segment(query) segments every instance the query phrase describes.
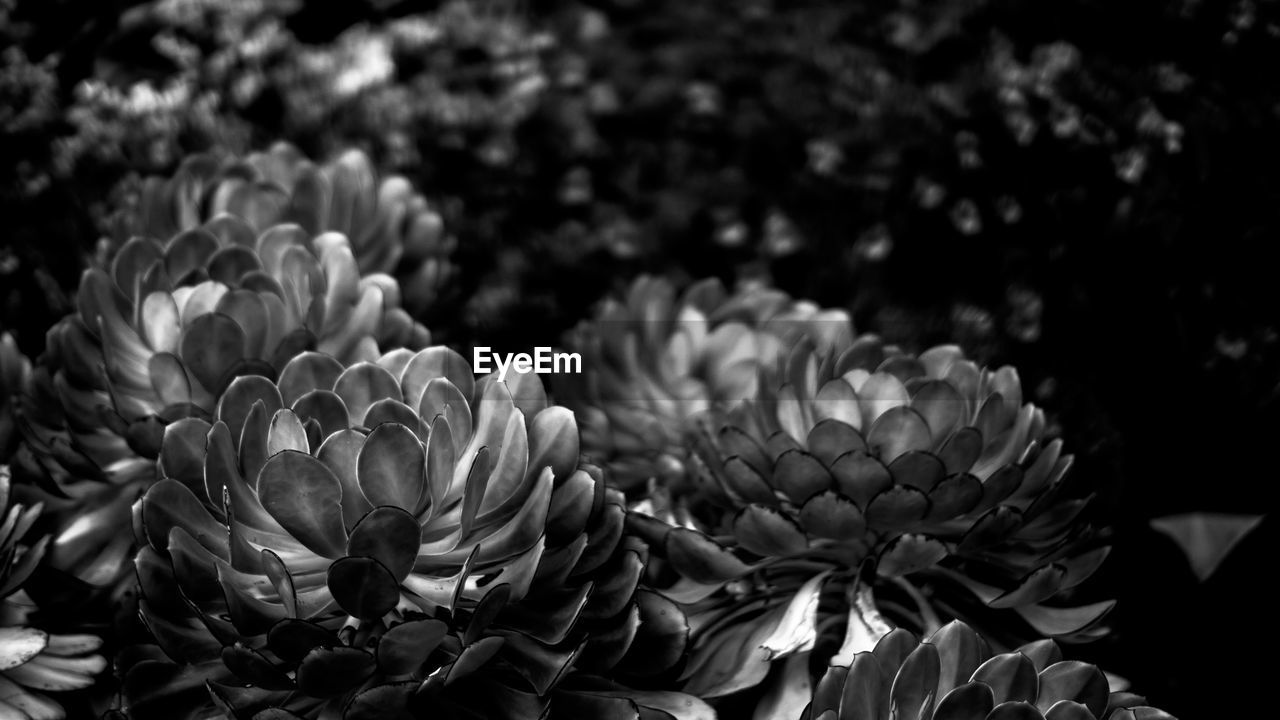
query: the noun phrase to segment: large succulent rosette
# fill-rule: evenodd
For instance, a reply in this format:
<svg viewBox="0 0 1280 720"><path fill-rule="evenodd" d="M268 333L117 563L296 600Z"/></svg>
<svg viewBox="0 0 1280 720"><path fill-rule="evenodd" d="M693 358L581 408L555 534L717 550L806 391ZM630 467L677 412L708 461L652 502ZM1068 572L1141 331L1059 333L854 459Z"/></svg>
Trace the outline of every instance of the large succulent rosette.
<svg viewBox="0 0 1280 720"><path fill-rule="evenodd" d="M583 323L570 338L570 348L582 354L583 375L565 375L564 396L581 418L584 451L610 467L610 479L629 491L654 478L666 483L682 480L688 472L687 437L698 419L713 409L728 409L756 396L760 371L775 367L788 344L805 336L824 348L841 347L851 341L852 323L844 311L821 309L811 303L795 301L781 291L751 285L730 295L714 278L698 282L679 295L670 280L645 275L633 282L625 299L607 299L591 321Z"/></svg>
<svg viewBox="0 0 1280 720"><path fill-rule="evenodd" d="M84 634L52 634L32 624L32 616L38 608L22 587L43 557L48 541L47 537L30 544L25 542L41 511L40 505L29 507L11 502L10 472L8 466L0 465L0 562L0 717L17 720L60 720L67 716L63 706L48 694L83 689L93 684L95 676L107 667L107 659L96 652L103 643L97 636Z"/></svg>
<svg viewBox="0 0 1280 720"><path fill-rule="evenodd" d="M1013 642L1020 634L1084 641L1102 632L1095 624L1112 602L1063 607L1055 598L1080 583L1100 565L1108 549L1092 546L1089 525L1079 519L1087 501L1065 495L1063 477L1072 463L1057 440L1046 441L1043 412L1024 402L1014 369L982 370L953 346L935 347L916 358L864 336L841 354L815 353L807 342L795 346L775 381L762 384L761 397L707 426L697 445L704 466L696 490L648 503L647 514L634 513L632 524L660 549L678 580L667 592L685 605L693 628L693 651L685 676L689 692L712 697L751 687L765 679L771 661L812 650L843 666L897 625L931 633L947 617L962 617L980 625L1002 609L1018 615L984 627L994 641Z"/></svg>
<svg viewBox="0 0 1280 720"><path fill-rule="evenodd" d="M324 222L298 217L300 208L313 208L300 189L325 198L323 177L317 170L300 175L293 195L257 177L255 166L271 167L283 150L222 170L218 182L205 186L197 158L147 196L156 203L146 209L146 230L164 234L134 236L119 249L107 268L91 268L82 276L75 312L52 329L23 406L25 445L18 462L47 492L46 501L58 529L50 557L55 565L97 585L118 580L134 550L127 528L128 506L154 479L154 461L166 424L185 417L209 417L221 394L235 377L252 373L273 379L293 355L312 348L349 362L377 358L383 347L424 347L430 335L399 307L399 287L392 277L376 273L362 276L350 238L327 227L357 228L355 213L340 213L334 201ZM324 230L316 235L293 218Z"/></svg>
<svg viewBox="0 0 1280 720"><path fill-rule="evenodd" d="M789 717L804 720L888 720L907 717L923 720L1174 720L1172 716L1147 704L1143 698L1126 692L1110 692L1107 676L1093 664L1063 659L1062 650L1051 640L1040 640L1005 653L993 654L985 641L968 626L959 621L950 623L922 642L906 630L896 629L881 639L871 650L857 653L848 666L828 667L815 685L811 685L808 667L799 662L789 662L786 669L792 680L790 697L772 696L760 709L756 717ZM808 705L797 714L792 707L808 700Z"/></svg>
<svg viewBox="0 0 1280 720"><path fill-rule="evenodd" d="M379 179L368 156L360 150L347 150L325 164L316 164L288 143L277 143L267 151L227 160L208 153L187 157L172 178L152 177L144 181L133 202L113 219L114 242L121 243L135 236L166 238L200 226L225 211L242 218L258 233L280 223L295 223L310 235L336 231L348 237L361 274L391 274L399 280L402 305L416 315L429 307L456 270L451 261L457 239L446 233L440 214L402 175Z"/></svg>
<svg viewBox="0 0 1280 720"><path fill-rule="evenodd" d="M549 404L536 377L475 381L469 364L453 351L437 347L415 353L404 350L348 366L320 353L303 353L288 363L276 383L257 375L234 380L211 419L189 418L168 426L159 463L164 477L138 502L134 516L144 545L136 560L143 618L159 645L125 654L125 709L131 717L204 717L216 705L241 717L385 718L419 716L447 718L638 717L642 707L655 707L681 718L706 718L706 705L677 693L623 689L615 679L653 677L671 670L682 658L688 629L678 608L660 595L637 587L646 558L644 544L623 535L624 507L620 493L605 488L599 469L578 463L578 434L571 411Z"/></svg>

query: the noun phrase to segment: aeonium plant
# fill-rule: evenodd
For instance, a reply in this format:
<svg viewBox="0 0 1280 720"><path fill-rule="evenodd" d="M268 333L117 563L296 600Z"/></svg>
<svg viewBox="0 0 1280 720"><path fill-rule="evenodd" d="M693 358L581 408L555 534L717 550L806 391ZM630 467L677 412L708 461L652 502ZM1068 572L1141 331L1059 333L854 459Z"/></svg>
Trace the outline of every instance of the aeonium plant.
<svg viewBox="0 0 1280 720"><path fill-rule="evenodd" d="M1173 716L1147 704L1146 699L1128 692L1110 692L1107 676L1096 665L1064 659L1061 648L1052 640L1039 640L1004 653L993 653L985 640L964 623L955 620L921 641L903 629L896 629L881 638L874 646L855 655L849 665L828 667L814 686L809 685L808 668L792 659L786 665L791 692L773 695L761 705L756 717L780 717L804 720L885 720L908 717L924 720L1174 720ZM808 703L798 715L786 706L788 694L795 698L794 704Z"/></svg>
<svg viewBox="0 0 1280 720"><path fill-rule="evenodd" d="M136 207L120 215L122 245L108 244L110 261L84 272L77 295L77 311L52 327L21 404L24 446L15 462L30 491L43 500L56 529L49 561L94 586L128 587L128 561L134 549L127 522L130 503L155 480L155 460L167 424L189 417L210 418L222 394L238 376L254 375L274 379L295 354L313 349L347 362L376 359L385 348L426 346L431 335L403 310L397 280L382 272L363 272L362 252L378 267L409 245L438 230L438 218L398 178L376 183L366 161L353 154L320 168L282 144L269 151L227 161L203 154L189 158L172 178L148 180Z"/></svg>
<svg viewBox="0 0 1280 720"><path fill-rule="evenodd" d="M852 324L846 312L795 300L780 290L749 284L729 293L718 280L706 279L678 292L675 284L664 277L641 276L631 284L625 297L606 299L592 318L572 332L567 345L583 355L583 375L567 375L557 389L582 420L584 452L610 467L610 480L629 492L642 492L650 478L665 484L682 482L689 475L688 438L707 412L728 410L757 395L760 372L774 370L790 343L807 337L824 349L843 348L852 340Z"/></svg>
<svg viewBox="0 0 1280 720"><path fill-rule="evenodd" d="M111 237L104 239L99 253L109 257L133 237L168 238L201 225L222 212L230 212L244 219L257 233L277 224L295 223L310 235L336 231L348 237L361 274L390 274L401 283L400 303L415 316L429 307L456 271L451 261L457 240L446 232L440 212L403 175L379 177L367 153L349 147L323 163L314 162L289 143L277 142L265 151L250 153L242 157L221 157L210 152L187 156L172 177L148 177L139 183L109 220Z"/></svg>
<svg viewBox="0 0 1280 720"><path fill-rule="evenodd" d="M931 635L949 618L964 618L982 628L992 641L1012 647L1020 635L1085 641L1104 632L1097 624L1113 603L1065 604L1060 597L1092 574L1107 555L1081 516L1088 499L1067 495L1064 477L1072 462L1059 441L1046 439L1043 412L1024 402L1017 373L1011 368L981 369L953 346L940 346L914 356L864 335L841 352L816 352L811 342L799 342L754 400L706 422L694 445L699 467L695 482L653 495L631 512L630 524L666 561L664 592L681 604L691 620L691 658L682 675L686 691L706 697L729 695L765 682L775 661L846 667L898 626ZM787 682L775 673L770 683Z"/></svg>
<svg viewBox="0 0 1280 720"><path fill-rule="evenodd" d="M692 696L647 688L683 661L689 627L676 604L638 584L648 555L644 544L624 534L625 510L621 493L606 488L600 468L578 462L578 431L571 411L551 404L535 375L475 378L468 362L450 349L435 347L418 352L398 349L371 361L344 363L322 353L304 352L287 363L276 380L247 375L233 380L210 418L186 418L167 426L158 461L162 477L135 506L142 617L156 642L124 654L124 711L134 718L204 717L217 710L254 718L432 718L642 717L711 718L710 708Z"/></svg>

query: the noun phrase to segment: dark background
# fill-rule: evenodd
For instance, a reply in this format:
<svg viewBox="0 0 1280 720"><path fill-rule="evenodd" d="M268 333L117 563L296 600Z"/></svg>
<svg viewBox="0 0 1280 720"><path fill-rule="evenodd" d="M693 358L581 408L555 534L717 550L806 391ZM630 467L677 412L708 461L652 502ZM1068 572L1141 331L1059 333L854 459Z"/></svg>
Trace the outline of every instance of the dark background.
<svg viewBox="0 0 1280 720"><path fill-rule="evenodd" d="M1110 639L1071 651L1129 679L1156 704L1184 718L1225 716L1266 703L1276 521L1270 516L1203 585L1171 541L1147 528L1149 519L1189 511L1269 512L1277 474L1277 269L1280 222L1280 3L1203 0L938 0L931 2L601 0L594 2L485 3L494 18L552 32L558 44L542 58L550 89L512 132L514 157L498 165L484 160L471 142L442 144L440 128L416 127L417 158L408 162L372 144L380 164L406 174L443 207L460 243L456 284L423 318L444 341L508 349L545 344L588 315L593 303L641 271L771 280L795 295L853 311L856 325L916 349L954 338L986 363L1015 363L1031 398L1048 408L1077 456L1076 479L1098 492L1097 514L1114 527L1115 550L1090 592L1119 599ZM0 153L0 322L34 358L47 328L63 313L101 232L102 208L130 172L169 172L125 156L53 170L57 142L83 131L69 119L79 81L96 76L119 84L173 74L148 45L154 26L122 28L119 19L133 0L17 0L4 20ZM284 135L312 154L378 132L356 120L292 126L283 89L269 89L234 114L255 147ZM321 47L355 24L437 10L438 2L319 2L285 14L285 26L299 43ZM572 63L619 99L615 110L583 113L584 88L555 78ZM1021 88L1029 100L1017 111L1040 129L1030 142L1018 142L1008 89ZM808 153L815 138L839 149L844 159L834 171L816 171ZM608 19L609 38L595 42L575 32L586 10ZM459 74L489 62L484 46L450 48ZM563 200L567 179L586 176L593 191L586 202ZM185 128L174 140L181 151L205 150L211 139ZM1000 73L1002 56L1044 79L1041 86ZM1053 70L1053 43L1072 48L1067 69ZM1151 109L1180 131L1143 124ZM1141 155L1145 172L1129 176L1124 158ZM726 245L736 226L746 240ZM930 207L930 187L944 196Z"/></svg>

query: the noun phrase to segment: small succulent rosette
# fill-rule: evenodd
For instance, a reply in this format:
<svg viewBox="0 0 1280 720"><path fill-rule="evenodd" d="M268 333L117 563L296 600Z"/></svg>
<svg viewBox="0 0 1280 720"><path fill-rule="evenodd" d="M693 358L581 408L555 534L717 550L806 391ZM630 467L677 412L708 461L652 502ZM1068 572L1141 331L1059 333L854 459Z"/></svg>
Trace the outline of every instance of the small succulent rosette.
<svg viewBox="0 0 1280 720"><path fill-rule="evenodd" d="M430 334L401 308L397 281L382 273L362 274L353 240L335 227L368 239L404 223L407 206L382 207L356 201L362 195L314 167L287 165L294 156L282 148L213 170L213 158L195 157L174 177L148 187L139 232L115 252L108 267L86 270L77 293L77 310L48 332L47 343L22 404L25 445L17 462L29 478L44 486L46 504L58 528L50 556L53 564L99 586L119 581L134 551L127 521L129 504L155 479L154 462L166 424L187 417L209 418L223 392L236 377L255 374L273 379L297 353L315 349L347 362L376 359L384 348L426 346ZM280 177L293 177L292 192L285 190Z"/></svg>
<svg viewBox="0 0 1280 720"><path fill-rule="evenodd" d="M828 667L815 685L802 655L786 663L790 696L776 695L765 700L755 717L790 717L805 720L885 720L907 717L923 720L1174 720L1173 716L1147 705L1144 698L1125 692L1110 692L1108 677L1093 664L1063 659L1062 651L1053 640L1040 640L1004 653L993 653L986 642L966 624L956 621L939 629L924 642L900 628L881 638L872 649L856 654L848 666ZM798 714L793 706L808 702Z"/></svg>
<svg viewBox="0 0 1280 720"><path fill-rule="evenodd" d="M683 604L693 628L691 660L684 672L687 691L704 696L725 695L757 685L767 677L772 662L809 650L843 666L897 626L930 633L947 619L961 617L982 626L994 641L1013 642L1025 636L1086 640L1102 632L1097 622L1114 604L1063 605L1060 596L1088 577L1104 559L1108 549L1091 544L1090 526L1079 518L1087 500L1065 495L1063 478L1071 464L1059 441L1045 439L1043 412L1024 402L1014 369L982 370L952 346L936 347L916 357L886 346L874 337L861 337L841 354L814 352L809 342L795 346L774 382L763 384L758 398L706 427L696 446L703 468L691 492L663 494L637 505L630 524L666 559L668 595ZM980 625L1005 609L1000 622Z"/></svg>
<svg viewBox="0 0 1280 720"><path fill-rule="evenodd" d="M203 225L221 213L229 212L245 220L258 234L278 224L295 223L311 236L334 231L347 237L362 275L379 274L395 276L401 285L401 304L415 316L430 306L456 272L451 259L457 239L446 232L442 218L433 205L402 176L395 175L380 179L367 154L350 148L324 164L315 164L290 144L280 142L265 151L227 159L211 154L190 155L171 178L153 177L144 180L131 204L113 218L112 238L107 239L108 252L135 236L167 238Z"/></svg>
<svg viewBox="0 0 1280 720"><path fill-rule="evenodd" d="M159 463L163 477L134 507L142 548L135 561L142 592L141 613L157 644L130 649L123 664L125 711L133 718L203 717L216 707L242 718L370 718L424 716L447 718L633 717L652 707L691 720L708 711L702 702L679 693L630 689L618 682L661 677L682 661L689 628L675 603L638 585L647 558L644 544L623 534L625 511L621 494L606 488L598 468L578 463L578 432L571 411L549 404L540 381L530 374L499 383L491 375L476 381L469 363L452 350L436 347L417 352L396 350L373 361L345 364L316 352L301 353L285 366L276 382L256 375L234 379L210 419L188 418L167 427Z"/></svg>
<svg viewBox="0 0 1280 720"><path fill-rule="evenodd" d="M682 480L688 474L687 440L698 419L712 409L729 409L757 395L759 374L777 365L789 343L806 336L825 349L844 346L853 338L850 317L841 310L824 310L811 303L796 301L780 291L752 285L731 294L715 279L700 281L679 294L669 279L644 275L633 282L624 300L608 299L590 321L582 323L569 340L569 348L582 354L584 375L564 377L564 396L582 419L584 451L610 468L610 479L627 491L640 488L651 478L665 484Z"/></svg>
<svg viewBox="0 0 1280 720"><path fill-rule="evenodd" d="M57 699L57 693L84 689L93 684L96 676L107 668L108 660L97 652L103 644L98 636L85 634L51 634L30 623L37 606L22 588L41 560L48 544L48 538L41 538L33 544L23 543L40 515L40 505L27 507L11 502L10 472L8 466L0 465L0 542L0 717L22 720L60 720L68 715Z"/></svg>

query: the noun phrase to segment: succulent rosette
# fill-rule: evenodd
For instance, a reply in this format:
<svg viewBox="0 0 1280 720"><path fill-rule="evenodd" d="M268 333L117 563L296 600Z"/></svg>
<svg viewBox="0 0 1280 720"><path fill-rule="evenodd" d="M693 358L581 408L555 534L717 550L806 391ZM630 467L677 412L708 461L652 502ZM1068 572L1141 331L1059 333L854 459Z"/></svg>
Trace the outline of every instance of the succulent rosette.
<svg viewBox="0 0 1280 720"><path fill-rule="evenodd" d="M731 294L714 278L698 282L679 294L666 278L643 276L634 281L624 299L607 299L591 321L581 324L568 343L582 355L584 375L566 375L565 399L581 416L584 451L610 467L610 479L626 490L640 487L651 478L670 483L688 474L687 438L697 419L713 409L727 409L756 396L760 372L776 366L788 344L804 336L824 348L840 347L851 340L852 328L848 314L839 310L824 310L809 302L796 301L780 291L752 285Z"/></svg>
<svg viewBox="0 0 1280 720"><path fill-rule="evenodd" d="M136 560L143 618L158 644L126 653L125 710L131 717L202 717L218 708L240 717L439 717L443 718L640 717L642 708L658 708L679 718L708 718L706 705L680 693L626 689L616 681L661 676L682 660L688 628L674 602L637 586L647 557L644 544L623 534L625 512L621 493L606 488L598 468L578 463L578 432L571 411L548 404L541 382L531 375L498 383L492 376L476 380L468 363L452 350L436 347L417 352L402 350L350 366L316 352L301 353L286 365L275 382L258 375L233 380L210 419L188 418L167 426L159 462L163 476L135 506L135 523L143 543Z"/></svg>
<svg viewBox="0 0 1280 720"><path fill-rule="evenodd" d="M788 663L787 670L793 677L792 698L772 697L759 710L780 713L756 717L796 717L802 720L887 720L908 717L924 720L1174 720L1171 715L1148 705L1143 698L1126 692L1110 692L1108 677L1093 664L1063 659L1062 651L1053 640L1040 640L1005 653L993 654L985 641L967 625L957 621L944 626L923 642L906 630L896 629L879 640L871 650L857 653L848 666L828 667L815 685L811 685L808 666L799 662ZM798 714L789 706L805 702L810 686L813 694L807 706Z"/></svg>
<svg viewBox="0 0 1280 720"><path fill-rule="evenodd" d="M9 467L0 464L0 508L4 513L0 518L0 717L22 720L59 720L67 716L65 709L50 693L83 689L93 684L95 676L107 668L107 659L96 652L103 644L99 637L86 634L51 634L32 624L31 619L37 607L22 587L41 560L48 544L48 538L41 538L33 544L23 543L39 516L41 508L38 504L31 507L11 503Z"/></svg>
<svg viewBox="0 0 1280 720"><path fill-rule="evenodd" d="M703 467L694 490L657 496L633 516L632 526L658 548L678 580L666 592L684 605L693 629L691 659L685 671L687 691L704 696L725 695L763 682L772 662L808 650L828 655L832 665L846 665L897 625L931 633L947 617L963 617L978 624L1005 609L1018 614L990 627L993 641L1007 642L1028 635L1085 641L1103 632L1096 624L1113 602L1063 607L1060 596L1096 571L1108 550L1093 543L1090 525L1079 519L1088 499L1066 495L1063 478L1072 463L1059 441L1046 439L1043 411L1023 402L1018 374L1011 368L981 369L953 346L940 346L913 357L872 337L861 337L842 353L816 353L806 341L795 346L774 381L762 384L759 398L707 425L696 444Z"/></svg>
<svg viewBox="0 0 1280 720"><path fill-rule="evenodd" d="M279 223L295 223L311 236L335 231L347 237L362 274L391 274L399 280L401 304L416 315L429 306L455 272L451 259L457 240L446 232L440 213L402 176L394 175L380 180L367 154L350 148L322 166L313 162L288 143L277 143L268 150L225 160L211 154L197 154L186 159L172 178L151 177L144 181L132 206L114 217L113 233L119 243L135 236L167 238L202 225L225 211L244 219L258 234Z"/></svg>
<svg viewBox="0 0 1280 720"><path fill-rule="evenodd" d="M154 462L166 424L185 417L209 417L223 391L235 377L252 373L273 379L293 355L312 348L348 362L378 358L382 348L426 346L430 334L401 309L398 283L388 275L361 274L351 239L331 227L358 228L360 215L334 192L318 170L298 173L292 195L268 179L288 174L276 167L290 156L281 148L213 173L204 157L189 161L176 177L148 188L141 232L121 246L107 267L86 270L78 290L76 311L53 328L23 404L25 446L18 463L47 490L45 499L58 529L50 560L94 585L118 581L134 551L127 524L129 504L155 479ZM331 198L324 217L307 216L319 198ZM382 209L365 218L375 225L395 224Z"/></svg>

